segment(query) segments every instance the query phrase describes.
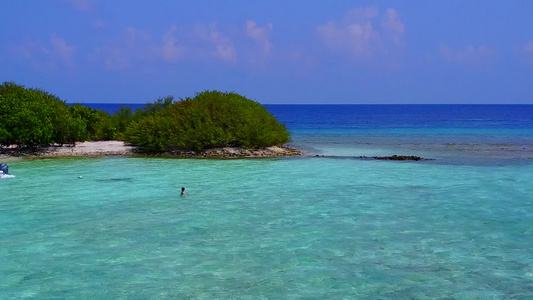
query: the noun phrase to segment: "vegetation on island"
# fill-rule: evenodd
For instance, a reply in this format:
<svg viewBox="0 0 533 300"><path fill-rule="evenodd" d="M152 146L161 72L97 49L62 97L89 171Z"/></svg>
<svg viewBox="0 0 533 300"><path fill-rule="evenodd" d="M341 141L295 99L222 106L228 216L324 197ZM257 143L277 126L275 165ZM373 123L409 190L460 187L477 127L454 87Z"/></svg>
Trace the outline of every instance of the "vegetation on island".
<svg viewBox="0 0 533 300"><path fill-rule="evenodd" d="M198 94L193 98L187 98L170 105L163 105L164 108L152 113L148 113L145 117L131 123L126 130L124 138L127 143L134 145L146 152L166 152L183 149L199 151L212 148L228 147L258 148L287 143L289 139L289 132L260 104L235 93L224 93L217 91L206 91Z"/></svg>
<svg viewBox="0 0 533 300"><path fill-rule="evenodd" d="M0 146L15 145L19 148L37 148L52 145L73 145L77 142L109 140L122 140L145 153L159 153L177 151L200 151L213 148L228 147L259 148L287 143L290 135L285 126L281 124L260 104L235 93L225 93L217 91L206 91L198 94L193 98L188 98L177 101L171 96L158 99L133 112L130 107L122 106L118 111L111 115L104 111L77 104L69 105L58 97L40 89L26 88L11 82L5 82L0 87Z"/></svg>
<svg viewBox="0 0 533 300"><path fill-rule="evenodd" d="M68 106L65 101L43 90L24 87L11 82L5 82L0 87L0 146L6 146L15 145L19 148L36 148L55 144L60 145L68 144L72 145L77 142L91 140L110 140L115 138L116 132L112 117L104 111L97 110L77 104Z"/></svg>

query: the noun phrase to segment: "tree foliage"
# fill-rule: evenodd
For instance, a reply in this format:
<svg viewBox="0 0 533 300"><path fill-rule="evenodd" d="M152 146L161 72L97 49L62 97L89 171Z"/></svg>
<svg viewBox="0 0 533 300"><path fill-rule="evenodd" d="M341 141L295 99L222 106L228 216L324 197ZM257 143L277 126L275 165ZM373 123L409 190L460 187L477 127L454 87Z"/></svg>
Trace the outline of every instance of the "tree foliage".
<svg viewBox="0 0 533 300"><path fill-rule="evenodd" d="M110 133L109 115L105 112L91 109L78 104L70 106L56 96L42 90L29 88L10 82L5 82L0 87L0 146L16 145L21 148L33 148L55 144L61 145L70 144L91 139L110 139L114 138Z"/></svg>
<svg viewBox="0 0 533 300"><path fill-rule="evenodd" d="M90 140L123 140L147 153L157 153L178 150L190 150L199 151L210 148L229 147L259 148L274 145L280 145L289 141L289 132L260 104L235 93L224 93L217 91L206 91L198 94L193 98L188 98L175 102L172 96L161 98L134 112L128 106L122 106L114 115L79 104L67 105L64 101L49 93L38 89L26 88L11 82L5 82L0 87L0 146L16 145L21 148L33 148L55 144L61 145Z"/></svg>
<svg viewBox="0 0 533 300"><path fill-rule="evenodd" d="M143 118L133 121L127 129L124 136L127 143L137 146L141 151L150 152L164 152L176 150L192 150L199 151L210 148L229 147L257 148L275 145L280 145L289 141L290 136L284 125L280 124L262 105L235 93L224 93L217 91L205 91L192 98L183 99L171 105L166 105L154 112L147 113Z"/></svg>

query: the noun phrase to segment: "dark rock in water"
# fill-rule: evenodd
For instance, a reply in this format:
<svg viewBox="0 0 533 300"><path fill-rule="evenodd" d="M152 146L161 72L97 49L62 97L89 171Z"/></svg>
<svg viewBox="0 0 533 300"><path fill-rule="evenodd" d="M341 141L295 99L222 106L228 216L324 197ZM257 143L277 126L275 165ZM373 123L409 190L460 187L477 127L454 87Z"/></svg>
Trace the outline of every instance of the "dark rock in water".
<svg viewBox="0 0 533 300"><path fill-rule="evenodd" d="M424 159L422 158L417 156L413 156L393 155L391 156L378 156L374 157L375 159L384 160L402 160L400 161L411 160L418 161Z"/></svg>
<svg viewBox="0 0 533 300"><path fill-rule="evenodd" d="M171 157L188 158L206 158L223 159L246 158L260 158L279 157L298 156L302 155L302 151L298 149L286 147L271 146L269 147L254 149L246 149L238 147L229 147L209 149L199 152L175 150L167 154Z"/></svg>
<svg viewBox="0 0 533 300"><path fill-rule="evenodd" d="M424 158L417 156L394 155L390 156L357 156L353 157L345 156L333 156L315 155L315 157L323 157L337 159L355 159L376 160L386 160L407 161L424 161L433 160L435 159L430 159Z"/></svg>
<svg viewBox="0 0 533 300"><path fill-rule="evenodd" d="M107 179L97 179L94 181L101 182L132 182L133 178L111 178Z"/></svg>
<svg viewBox="0 0 533 300"><path fill-rule="evenodd" d="M397 155L393 155L391 156L373 156L369 157L365 156L359 156L358 158L364 159L368 159L387 160L406 161L414 161L429 160L431 159L427 159L417 156L411 156Z"/></svg>

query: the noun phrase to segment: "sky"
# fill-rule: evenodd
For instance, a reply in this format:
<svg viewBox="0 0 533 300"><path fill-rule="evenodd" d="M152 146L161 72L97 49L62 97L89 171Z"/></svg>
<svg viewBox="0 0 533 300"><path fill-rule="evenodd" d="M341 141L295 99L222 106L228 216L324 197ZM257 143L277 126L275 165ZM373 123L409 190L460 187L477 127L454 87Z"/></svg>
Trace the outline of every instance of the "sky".
<svg viewBox="0 0 533 300"><path fill-rule="evenodd" d="M47 91L70 103L148 103L171 94L177 99L189 97L206 90L235 92L263 104L533 104L533 0L492 1L437 0L433 1L275 0L263 1L209 0L182 1L98 0L3 0L0 9L0 82L10 82Z"/></svg>

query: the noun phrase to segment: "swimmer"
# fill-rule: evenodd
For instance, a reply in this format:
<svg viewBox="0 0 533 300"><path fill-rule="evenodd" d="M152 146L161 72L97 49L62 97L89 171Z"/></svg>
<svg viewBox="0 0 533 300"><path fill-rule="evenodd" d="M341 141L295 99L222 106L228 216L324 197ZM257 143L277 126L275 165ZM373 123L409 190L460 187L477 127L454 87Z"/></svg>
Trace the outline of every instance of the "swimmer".
<svg viewBox="0 0 533 300"><path fill-rule="evenodd" d="M1 163L0 166L0 172L4 173L2 174L10 175L8 171L9 168L7 164L5 163Z"/></svg>
<svg viewBox="0 0 533 300"><path fill-rule="evenodd" d="M181 189L181 195L185 195L185 189L183 186Z"/></svg>

